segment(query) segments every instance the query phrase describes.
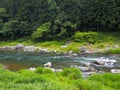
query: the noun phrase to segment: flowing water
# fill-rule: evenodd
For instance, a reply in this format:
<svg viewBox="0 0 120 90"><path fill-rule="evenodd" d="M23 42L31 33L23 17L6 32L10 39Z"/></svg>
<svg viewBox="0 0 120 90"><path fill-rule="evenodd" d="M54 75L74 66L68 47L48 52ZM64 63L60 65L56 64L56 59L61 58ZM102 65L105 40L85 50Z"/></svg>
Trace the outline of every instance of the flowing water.
<svg viewBox="0 0 120 90"><path fill-rule="evenodd" d="M61 68L75 66L86 66L88 64L94 62L92 61L103 60L114 60L118 61L116 63L112 65L113 64L107 65L95 65L91 66L98 70L107 71L108 71L113 68L119 68L120 70L120 55L106 55L92 54L88 54L80 55L76 57L74 57L67 55L61 55L47 54L33 53L17 52L4 51L0 51L0 64L3 64L5 68L9 69L10 70L17 71L17 70L26 68L42 66L42 68L44 64L48 62L51 62L52 63L52 67L55 68Z"/></svg>

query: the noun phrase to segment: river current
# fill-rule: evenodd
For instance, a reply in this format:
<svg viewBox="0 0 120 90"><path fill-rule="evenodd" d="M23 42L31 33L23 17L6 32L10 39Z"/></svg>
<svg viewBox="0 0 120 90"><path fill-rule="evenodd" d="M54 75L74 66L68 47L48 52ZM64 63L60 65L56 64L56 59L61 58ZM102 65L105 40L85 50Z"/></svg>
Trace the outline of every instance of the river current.
<svg viewBox="0 0 120 90"><path fill-rule="evenodd" d="M52 64L52 68L56 68L61 69L67 67L86 67L86 65L87 65L99 60L99 61L106 60L113 61L111 60L117 61L113 64L105 65L93 65L90 67L96 68L94 69L108 72L112 69L120 69L120 55L111 55L95 54L85 54L79 55L75 57L68 55L62 55L48 54L32 53L18 52L4 51L0 51L0 64L1 64L6 68L10 70L16 71L22 69L24 69L32 67L36 67L41 66L42 68L44 64L48 62L51 62Z"/></svg>

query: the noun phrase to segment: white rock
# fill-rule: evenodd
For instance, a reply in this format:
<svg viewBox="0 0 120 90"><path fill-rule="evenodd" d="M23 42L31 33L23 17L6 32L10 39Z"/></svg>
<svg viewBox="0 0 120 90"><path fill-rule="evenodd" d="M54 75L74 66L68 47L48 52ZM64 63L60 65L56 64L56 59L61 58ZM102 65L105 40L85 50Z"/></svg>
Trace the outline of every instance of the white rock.
<svg viewBox="0 0 120 90"><path fill-rule="evenodd" d="M74 53L70 55L76 57L77 55L77 53Z"/></svg>
<svg viewBox="0 0 120 90"><path fill-rule="evenodd" d="M116 45L115 44L115 48L118 48L120 46Z"/></svg>
<svg viewBox="0 0 120 90"><path fill-rule="evenodd" d="M33 52L37 50L37 48L33 46L25 46L24 49L24 51L31 52Z"/></svg>
<svg viewBox="0 0 120 90"><path fill-rule="evenodd" d="M29 70L32 71L36 70L36 68L30 67Z"/></svg>
<svg viewBox="0 0 120 90"><path fill-rule="evenodd" d="M120 69L111 69L111 73L120 73Z"/></svg>
<svg viewBox="0 0 120 90"><path fill-rule="evenodd" d="M67 45L62 45L61 48L65 48L69 46Z"/></svg>
<svg viewBox="0 0 120 90"><path fill-rule="evenodd" d="M50 68L53 72L60 72L64 70L60 69Z"/></svg>
<svg viewBox="0 0 120 90"><path fill-rule="evenodd" d="M46 62L48 63L44 64L44 67L49 67L49 69L52 65L52 63L50 62Z"/></svg>

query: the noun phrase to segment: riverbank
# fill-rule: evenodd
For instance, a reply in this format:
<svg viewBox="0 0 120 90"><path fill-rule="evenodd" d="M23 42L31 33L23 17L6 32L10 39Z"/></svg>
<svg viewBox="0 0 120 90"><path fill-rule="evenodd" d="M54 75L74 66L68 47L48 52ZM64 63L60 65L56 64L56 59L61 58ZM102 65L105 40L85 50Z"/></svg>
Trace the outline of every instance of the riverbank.
<svg viewBox="0 0 120 90"><path fill-rule="evenodd" d="M115 43L110 43L109 45L109 42L95 44L81 43L76 42L72 41L61 41L57 42L59 41L42 42L37 42L37 43L30 40L26 40L28 41L14 41L0 42L0 50L14 50L18 51L33 52L47 53L64 54L69 54L73 55L73 56L77 54L88 53L99 53L114 54L120 54L120 51L119 44Z"/></svg>
<svg viewBox="0 0 120 90"><path fill-rule="evenodd" d="M63 53L81 53L81 51L84 53L99 53L116 54L120 54L120 42L119 44L120 40L119 33L97 33L99 37L97 39L96 37L93 44L91 41L91 43L86 40L83 36L84 36L87 37L86 34L82 33L79 35L83 35L80 37L80 36L78 37L74 37L74 39L70 38L72 39L67 39L59 41L40 41L42 42L35 41L30 37L25 37L14 40L8 41L0 41L0 47L10 46L14 46L13 47L18 45L25 46L30 48L29 46L37 48L35 51L40 50L40 49L44 51L52 52ZM95 38L91 37L90 40L91 40ZM86 50L83 51L83 49L84 49ZM82 39L80 38L82 37ZM77 38L77 42L76 40ZM81 49L82 48L82 51Z"/></svg>
<svg viewBox="0 0 120 90"><path fill-rule="evenodd" d="M45 68L38 67L35 71L31 71L27 69L22 70L15 72L9 71L0 67L0 89L3 90L17 90L15 89L22 90L104 90L119 90L120 86L120 82L119 80L120 74L112 74L108 73L102 74L94 74L89 77L85 79L84 80L81 76L81 73L79 69L73 68L66 68L62 70L64 71L58 72L54 72L49 69Z"/></svg>

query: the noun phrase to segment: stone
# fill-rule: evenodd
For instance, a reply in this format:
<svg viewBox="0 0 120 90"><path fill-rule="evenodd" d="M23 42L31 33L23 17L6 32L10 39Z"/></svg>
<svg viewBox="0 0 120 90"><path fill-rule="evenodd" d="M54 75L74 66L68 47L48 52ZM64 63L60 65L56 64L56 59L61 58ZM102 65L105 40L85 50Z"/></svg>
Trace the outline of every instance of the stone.
<svg viewBox="0 0 120 90"><path fill-rule="evenodd" d="M30 67L29 70L31 71L35 71L36 69L37 68Z"/></svg>
<svg viewBox="0 0 120 90"><path fill-rule="evenodd" d="M35 52L37 49L37 47L31 46L25 46L23 51L28 52Z"/></svg>
<svg viewBox="0 0 120 90"><path fill-rule="evenodd" d="M42 50L42 47L39 51L39 53L48 53L51 52L47 49L43 48Z"/></svg>
<svg viewBox="0 0 120 90"><path fill-rule="evenodd" d="M61 48L65 48L69 46L67 45L62 45Z"/></svg>
<svg viewBox="0 0 120 90"><path fill-rule="evenodd" d="M117 45L115 45L115 48L119 48L119 46Z"/></svg>
<svg viewBox="0 0 120 90"><path fill-rule="evenodd" d="M72 53L70 56L76 57L77 55L78 57L77 53Z"/></svg>
<svg viewBox="0 0 120 90"><path fill-rule="evenodd" d="M90 67L78 66L70 66L76 68L77 68L84 72L95 72L96 70L94 68Z"/></svg>
<svg viewBox="0 0 120 90"><path fill-rule="evenodd" d="M46 62L48 63L44 64L44 67L49 67L49 69L52 65L52 63L50 62Z"/></svg>
<svg viewBox="0 0 120 90"><path fill-rule="evenodd" d="M94 61L93 64L100 65L105 65L105 62L103 61Z"/></svg>
<svg viewBox="0 0 120 90"><path fill-rule="evenodd" d="M84 53L85 53L87 49L85 48L87 47L84 46L80 47L80 51Z"/></svg>
<svg viewBox="0 0 120 90"><path fill-rule="evenodd" d="M74 52L71 50L67 53L72 54Z"/></svg>
<svg viewBox="0 0 120 90"><path fill-rule="evenodd" d="M91 75L96 74L96 72L82 72L82 77L85 78L86 78Z"/></svg>
<svg viewBox="0 0 120 90"><path fill-rule="evenodd" d="M105 66L109 65L113 65L118 61L114 60L102 59L103 60L99 60L92 62L92 63L96 65L105 65Z"/></svg>
<svg viewBox="0 0 120 90"><path fill-rule="evenodd" d="M64 70L60 69L50 68L53 72L60 72Z"/></svg>
<svg viewBox="0 0 120 90"><path fill-rule="evenodd" d="M15 50L20 51L18 50L23 50L24 49L24 45L22 44L18 44L15 46Z"/></svg>
<svg viewBox="0 0 120 90"><path fill-rule="evenodd" d="M111 73L120 73L120 69L111 69Z"/></svg>

